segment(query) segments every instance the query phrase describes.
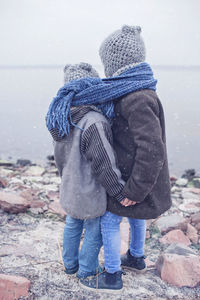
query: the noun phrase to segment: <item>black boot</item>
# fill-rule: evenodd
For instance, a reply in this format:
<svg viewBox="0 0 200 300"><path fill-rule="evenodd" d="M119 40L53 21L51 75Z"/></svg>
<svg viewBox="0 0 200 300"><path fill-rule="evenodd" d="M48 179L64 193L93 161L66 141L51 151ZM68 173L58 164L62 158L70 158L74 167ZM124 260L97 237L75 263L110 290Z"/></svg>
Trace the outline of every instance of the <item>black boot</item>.
<svg viewBox="0 0 200 300"><path fill-rule="evenodd" d="M80 284L83 288L90 289L90 290L93 289L109 292L121 291L122 287L123 289L123 284L121 276L122 275L122 271L115 272L114 274L109 273L105 271L104 272L97 275L89 279L89 278L84 279L80 279Z"/></svg>
<svg viewBox="0 0 200 300"><path fill-rule="evenodd" d="M126 254L122 255L121 258L121 266L127 269L133 270L141 273L146 271L146 265L144 260L145 256L137 257L132 256L129 249Z"/></svg>

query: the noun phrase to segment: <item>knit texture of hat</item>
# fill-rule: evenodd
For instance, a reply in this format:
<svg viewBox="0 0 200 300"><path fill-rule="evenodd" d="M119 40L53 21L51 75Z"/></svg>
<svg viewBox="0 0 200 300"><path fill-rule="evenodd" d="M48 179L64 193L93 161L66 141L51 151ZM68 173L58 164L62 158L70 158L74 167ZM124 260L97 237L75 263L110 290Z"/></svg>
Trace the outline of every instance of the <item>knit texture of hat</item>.
<svg viewBox="0 0 200 300"><path fill-rule="evenodd" d="M145 47L144 42L141 36L141 27L137 26L132 26L124 25L121 29L116 31L110 35L105 39L101 45L99 52L104 68L105 73L106 77L110 77L120 69L129 65L140 63L145 61Z"/></svg>
<svg viewBox="0 0 200 300"><path fill-rule="evenodd" d="M99 77L98 73L97 72L91 65L87 63L82 62L79 64L73 64L75 65L67 64L64 68L64 82L66 83L72 80L76 80L81 78L92 77Z"/></svg>

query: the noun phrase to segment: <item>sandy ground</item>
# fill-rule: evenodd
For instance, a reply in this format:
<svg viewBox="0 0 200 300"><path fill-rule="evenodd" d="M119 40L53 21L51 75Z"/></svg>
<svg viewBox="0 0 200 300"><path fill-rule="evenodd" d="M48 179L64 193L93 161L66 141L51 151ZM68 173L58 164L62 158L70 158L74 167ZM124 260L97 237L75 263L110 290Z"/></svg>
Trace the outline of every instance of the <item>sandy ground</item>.
<svg viewBox="0 0 200 300"><path fill-rule="evenodd" d="M149 268L145 274L137 274L131 271L127 271L123 276L124 286L123 290L118 293L110 293L93 290L89 291L79 286L79 281L75 275L68 275L64 272L64 268L61 256L62 248L62 238L65 221L65 218L58 215L49 210L50 205L53 200L49 200L49 192L54 196L58 192L60 181L56 172L57 172L53 164L44 169L39 167L29 168L29 166L22 167L8 166L4 166L0 168L0 175L3 179L2 184L5 182L5 187L1 188L2 191L17 193L25 191L26 195L29 195L31 191L34 192L33 199L44 201L45 205L42 209L29 209L26 213L12 214L0 210L0 273L23 276L29 279L31 283L29 297L21 299L32 300L32 299L45 300L49 299L58 300L66 300L70 299L77 300L109 299L124 300L134 299L135 300L145 299L152 300L170 299L177 300L183 299L188 300L200 299L200 287L192 288L185 287L179 288L168 284L161 280L157 271L154 267ZM146 241L145 253L149 260L156 262L161 253L167 246L162 245L159 241L161 234L153 224L150 228L150 237ZM173 197L173 206L165 215L177 213L183 216L190 216L188 212L184 213L179 210L179 206L183 204L182 188L177 188L172 195ZM100 254L100 262L103 266L103 248ZM199 245L191 245L197 252L200 248ZM124 217L123 222L128 222Z"/></svg>
<svg viewBox="0 0 200 300"><path fill-rule="evenodd" d="M150 269L143 275L128 271L123 275L124 285L123 291L118 293L109 293L94 291L86 291L79 286L79 282L75 275L65 275L61 258L62 236L64 225L64 220L52 215L46 217L42 216L34 217L29 214L22 214L14 215L1 212L1 248L0 252L1 258L1 273L12 274L26 277L31 281L30 296L23 299L38 299L43 300L52 299L57 300L72 299L76 300L93 299L135 299L133 300L144 299L152 300L157 299L188 299L200 299L200 288L178 288L167 284L162 281L158 275L156 269ZM146 253L149 258L154 261L158 258L161 249L158 241L159 233L154 232L151 239L147 240L146 247ZM100 255L100 262L103 263L103 249Z"/></svg>

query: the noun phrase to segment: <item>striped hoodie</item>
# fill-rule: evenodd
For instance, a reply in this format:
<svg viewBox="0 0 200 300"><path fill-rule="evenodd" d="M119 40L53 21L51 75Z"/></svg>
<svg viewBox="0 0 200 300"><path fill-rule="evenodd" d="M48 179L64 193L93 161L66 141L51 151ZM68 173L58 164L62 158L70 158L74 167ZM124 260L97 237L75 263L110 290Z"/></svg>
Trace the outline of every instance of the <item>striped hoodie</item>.
<svg viewBox="0 0 200 300"><path fill-rule="evenodd" d="M101 216L105 213L107 205L107 194L120 202L124 197L121 192L125 184L121 177L121 174L116 164L116 157L114 153L111 127L108 121L99 111L96 107L90 106L84 106L80 107L73 107L71 110L72 121L79 127L71 127L69 135L61 139L56 129L51 131L54 141L54 150L55 160L61 177L60 198L61 205L68 215L83 220Z"/></svg>

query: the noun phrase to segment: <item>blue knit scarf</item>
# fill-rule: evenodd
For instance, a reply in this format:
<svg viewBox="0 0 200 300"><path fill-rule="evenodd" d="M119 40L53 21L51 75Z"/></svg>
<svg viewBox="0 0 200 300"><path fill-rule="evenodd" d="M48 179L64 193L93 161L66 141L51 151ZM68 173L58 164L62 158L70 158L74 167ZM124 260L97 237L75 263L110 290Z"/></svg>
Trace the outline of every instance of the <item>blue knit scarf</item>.
<svg viewBox="0 0 200 300"><path fill-rule="evenodd" d="M46 123L48 130L57 129L61 137L69 134L70 130L70 125L75 126L72 121L70 110L72 106L95 105L110 121L114 116L114 106L113 101L132 92L144 89L156 90L156 86L157 80L154 79L152 70L147 63L142 63L130 69L115 77L101 79L99 78L83 78L78 80L74 80L67 83L61 88L59 90L56 97L51 102L46 118Z"/></svg>

